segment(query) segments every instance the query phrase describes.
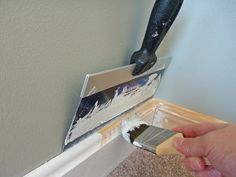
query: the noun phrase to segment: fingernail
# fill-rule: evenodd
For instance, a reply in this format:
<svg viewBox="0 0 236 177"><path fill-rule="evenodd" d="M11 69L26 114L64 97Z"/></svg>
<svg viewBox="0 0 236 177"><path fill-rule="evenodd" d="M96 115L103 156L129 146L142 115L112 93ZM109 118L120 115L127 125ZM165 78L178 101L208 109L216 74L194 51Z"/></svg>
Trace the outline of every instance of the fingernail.
<svg viewBox="0 0 236 177"><path fill-rule="evenodd" d="M193 164L193 169L196 170L202 170L202 167L199 161L194 161Z"/></svg>
<svg viewBox="0 0 236 177"><path fill-rule="evenodd" d="M181 146L184 140L184 138L177 137L173 139L173 143L175 147L177 147Z"/></svg>
<svg viewBox="0 0 236 177"><path fill-rule="evenodd" d="M212 169L208 171L208 173L209 177L222 177L223 176L220 172L215 169Z"/></svg>

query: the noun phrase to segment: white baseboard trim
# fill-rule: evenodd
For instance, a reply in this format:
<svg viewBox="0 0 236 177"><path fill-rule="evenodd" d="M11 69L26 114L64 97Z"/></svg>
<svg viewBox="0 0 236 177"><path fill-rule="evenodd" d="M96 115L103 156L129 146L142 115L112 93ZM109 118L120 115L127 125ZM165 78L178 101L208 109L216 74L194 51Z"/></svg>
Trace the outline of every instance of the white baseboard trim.
<svg viewBox="0 0 236 177"><path fill-rule="evenodd" d="M79 164L85 160L90 156L101 148L101 142L102 138L101 134L95 133L79 143L47 162L31 172L28 174L24 176L27 177L57 177L55 176L59 177L64 175L70 171L74 168Z"/></svg>
<svg viewBox="0 0 236 177"><path fill-rule="evenodd" d="M133 116L136 112L141 110L146 111L146 107L142 105L128 112L116 119L112 122L101 129L97 132L87 137L87 138L71 147L64 152L42 165L24 176L25 177L105 177L136 148L126 141L125 141L121 135L121 122ZM149 117L143 117L147 123L150 122ZM147 101L146 105L152 104L152 101Z"/></svg>
<svg viewBox="0 0 236 177"><path fill-rule="evenodd" d="M118 165L122 161L134 150L134 147L125 142L121 136L113 137L113 140L105 144L102 144L102 134L96 133L90 136L67 150L44 164L27 174L23 177L99 177L104 177Z"/></svg>

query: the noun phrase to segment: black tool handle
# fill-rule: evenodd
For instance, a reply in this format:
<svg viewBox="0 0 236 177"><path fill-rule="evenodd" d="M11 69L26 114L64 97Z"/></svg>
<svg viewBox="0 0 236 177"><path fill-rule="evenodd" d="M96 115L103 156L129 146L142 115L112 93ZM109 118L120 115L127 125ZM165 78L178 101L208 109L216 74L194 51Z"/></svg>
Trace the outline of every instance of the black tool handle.
<svg viewBox="0 0 236 177"><path fill-rule="evenodd" d="M184 0L156 0L156 1L152 10L146 32L141 49L137 51L132 55L130 63L136 63L135 69L134 70L132 74L135 75L141 74L151 68L155 63L157 59L155 52L171 26L177 15L182 5L183 1Z"/></svg>

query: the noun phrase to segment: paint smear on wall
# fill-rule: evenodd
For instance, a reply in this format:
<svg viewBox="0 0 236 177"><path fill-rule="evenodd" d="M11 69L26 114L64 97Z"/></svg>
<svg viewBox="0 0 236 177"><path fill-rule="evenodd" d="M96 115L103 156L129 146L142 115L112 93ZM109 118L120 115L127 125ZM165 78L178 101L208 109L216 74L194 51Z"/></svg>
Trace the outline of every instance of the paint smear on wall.
<svg viewBox="0 0 236 177"><path fill-rule="evenodd" d="M159 85L164 69L162 69L152 74L140 77L130 81L91 95L82 99L80 103L76 113L74 117L64 142L64 149L70 146L73 142L97 127L107 122L113 118L128 110L138 104L146 100L154 95L156 90Z"/></svg>

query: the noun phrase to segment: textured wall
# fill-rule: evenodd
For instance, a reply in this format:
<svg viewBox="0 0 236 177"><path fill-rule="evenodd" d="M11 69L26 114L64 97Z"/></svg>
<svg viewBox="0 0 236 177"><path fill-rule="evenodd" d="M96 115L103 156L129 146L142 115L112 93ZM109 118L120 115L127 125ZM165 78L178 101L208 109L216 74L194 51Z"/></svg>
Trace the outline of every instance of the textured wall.
<svg viewBox="0 0 236 177"><path fill-rule="evenodd" d="M34 0L1 0L0 3L0 177L17 176L21 176L34 168L60 153L65 135L78 103L80 92L85 74L112 68L128 64L131 53L140 46L144 33L151 8L154 0L121 0L113 1L105 0L101 1L71 0L64 1L60 0L46 0L42 1Z"/></svg>
<svg viewBox="0 0 236 177"><path fill-rule="evenodd" d="M181 14L171 30L162 46L161 55L173 55L173 60L161 84L161 86L157 95L162 98L188 107L198 111L217 116L228 121L232 121L236 122L236 98L235 94L236 88L236 37L235 33L236 25L236 0L230 0L224 1L220 0L185 0Z"/></svg>

